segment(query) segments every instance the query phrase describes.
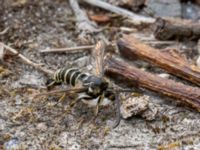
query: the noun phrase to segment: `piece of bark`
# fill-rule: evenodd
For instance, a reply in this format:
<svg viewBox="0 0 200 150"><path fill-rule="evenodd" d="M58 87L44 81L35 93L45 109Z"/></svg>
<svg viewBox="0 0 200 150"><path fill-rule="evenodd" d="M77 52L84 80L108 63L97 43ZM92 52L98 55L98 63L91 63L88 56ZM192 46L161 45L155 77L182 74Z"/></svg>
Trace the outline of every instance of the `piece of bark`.
<svg viewBox="0 0 200 150"><path fill-rule="evenodd" d="M117 43L119 48L119 53L120 51L121 55L130 59L134 59L136 57L143 60L147 61L159 67L176 76L180 77L189 81L197 85L200 85L200 70L197 66L191 65L184 59L174 53L175 54L165 53L167 52L162 52L155 48L149 46L141 42L132 36L128 35L124 35L121 39L119 39Z"/></svg>
<svg viewBox="0 0 200 150"><path fill-rule="evenodd" d="M195 1L199 6L200 4L200 0L195 0Z"/></svg>
<svg viewBox="0 0 200 150"><path fill-rule="evenodd" d="M103 1L97 0L83 0L83 2L85 2L91 5L96 6L111 12L115 13L124 17L126 17L132 20L132 24L133 23L136 25L140 25L142 23L149 24L154 23L155 19L150 17L146 17L144 16L138 15L125 9L115 6L112 5Z"/></svg>
<svg viewBox="0 0 200 150"><path fill-rule="evenodd" d="M167 96L175 98L174 100L177 100L185 103L192 107L196 108L199 112L200 110L200 88L188 86L178 82L173 81L173 80L162 78L151 73L146 72L141 70L122 61L120 61L116 60L112 58L110 59L106 59L106 68L105 66L106 75L119 79L129 86L134 86L136 82L138 86Z"/></svg>
<svg viewBox="0 0 200 150"><path fill-rule="evenodd" d="M199 23L195 23L184 21L180 22L180 21L171 20L167 20L159 18L155 20L155 29L154 34L155 38L159 39L160 40L177 40L175 39L181 40L185 39L190 40L198 40L200 37L200 25Z"/></svg>

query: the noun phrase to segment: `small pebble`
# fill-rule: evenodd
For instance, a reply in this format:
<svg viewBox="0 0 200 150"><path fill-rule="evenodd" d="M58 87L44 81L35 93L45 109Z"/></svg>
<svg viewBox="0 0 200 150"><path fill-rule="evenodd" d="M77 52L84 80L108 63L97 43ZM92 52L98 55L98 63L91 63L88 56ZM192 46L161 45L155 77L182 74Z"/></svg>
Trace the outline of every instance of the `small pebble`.
<svg viewBox="0 0 200 150"><path fill-rule="evenodd" d="M12 138L12 139L5 143L4 144L4 149L7 150L15 150L20 148L20 146L19 142L17 138Z"/></svg>
<svg viewBox="0 0 200 150"><path fill-rule="evenodd" d="M197 43L197 49L199 56L200 54L200 38Z"/></svg>
<svg viewBox="0 0 200 150"><path fill-rule="evenodd" d="M44 123L39 123L36 128L41 131L46 131L47 129L47 125Z"/></svg>
<svg viewBox="0 0 200 150"><path fill-rule="evenodd" d="M196 64L200 69L200 56L199 56L196 62Z"/></svg>
<svg viewBox="0 0 200 150"><path fill-rule="evenodd" d="M164 78L169 78L170 75L166 73L162 73L157 76Z"/></svg>

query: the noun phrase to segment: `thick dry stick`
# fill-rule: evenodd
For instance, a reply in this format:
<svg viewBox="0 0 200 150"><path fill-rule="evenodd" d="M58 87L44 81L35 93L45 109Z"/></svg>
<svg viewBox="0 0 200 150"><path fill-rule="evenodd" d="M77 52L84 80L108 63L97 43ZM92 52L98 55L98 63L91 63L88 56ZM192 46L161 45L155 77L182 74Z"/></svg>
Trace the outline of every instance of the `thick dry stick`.
<svg viewBox="0 0 200 150"><path fill-rule="evenodd" d="M165 52L166 53L159 51L159 50L149 46L139 41L135 38L131 36L127 35L125 35L116 43L118 44L120 53L125 57L134 59L136 55L136 57L152 63L152 64L156 65L161 68L176 76L180 77L189 81L195 84L200 85L200 70L198 67L190 65L187 61L184 60L179 57L176 57Z"/></svg>
<svg viewBox="0 0 200 150"><path fill-rule="evenodd" d="M157 39L162 40L172 40L176 39L181 40L185 39L194 40L198 40L200 37L200 24L198 23L194 23L183 21L183 22L171 20L166 20L159 18L158 18L155 23L155 28L154 35Z"/></svg>
<svg viewBox="0 0 200 150"><path fill-rule="evenodd" d="M53 71L45 68L38 64L25 57L25 56L19 53L18 52L18 51L2 43L1 42L0 44L4 45L2 46L9 51L14 54L18 57L26 64L30 65L43 72L49 75L52 75L53 73Z"/></svg>
<svg viewBox="0 0 200 150"><path fill-rule="evenodd" d="M106 63L106 74L113 77L118 77L126 83L130 85L133 84L137 83L140 87L145 88L152 91L165 95L172 97L179 101L186 103L200 111L200 88L188 86L181 83L176 82L172 80L160 77L151 73L146 72L139 69L133 66L131 66L127 63L113 59L108 60L107 58Z"/></svg>
<svg viewBox="0 0 200 150"><path fill-rule="evenodd" d="M125 9L115 6L112 5L103 1L99 0L82 0L85 2L91 5L99 7L106 10L128 18L131 19L134 24L138 25L142 23L146 23L147 24L152 23L156 20L154 18L142 16L140 15L138 15Z"/></svg>

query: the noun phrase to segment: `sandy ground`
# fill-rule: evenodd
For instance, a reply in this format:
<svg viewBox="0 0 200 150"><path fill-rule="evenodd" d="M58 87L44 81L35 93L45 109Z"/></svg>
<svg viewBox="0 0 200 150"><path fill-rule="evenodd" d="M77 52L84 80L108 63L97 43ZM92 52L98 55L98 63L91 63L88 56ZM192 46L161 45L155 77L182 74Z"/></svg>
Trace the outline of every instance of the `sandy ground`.
<svg viewBox="0 0 200 150"><path fill-rule="evenodd" d="M65 112L68 107L69 100L55 106L59 96L46 96L33 99L32 94L44 91L46 81L48 77L42 73L27 65L23 64L20 60L13 57L8 57L5 61L0 64L0 121L0 149L4 147L8 149L11 145L16 148L29 149L33 150L46 149L56 150L63 149L72 150L87 149L109 149L113 150L122 149L128 150L137 149L183 149L200 149L200 114L194 110L173 101L175 100L159 96L154 93L146 92L143 94L149 96L151 101L158 110L158 117L153 121L148 121L138 116L126 120L122 120L120 124L117 128L113 129L111 127L115 119L115 111L113 106L101 108L98 118L93 122L93 109L81 103L73 108L69 113ZM62 53L58 54L41 54L39 50L51 47L69 47L81 44L77 39L78 34L75 29L75 22L73 18L73 14L67 2L63 0L58 0L54 2L47 0L40 1L35 0L27 4L21 4L22 6L15 5L9 1L5 2L3 7L0 7L0 30L9 29L6 33L0 36L1 41L17 49L28 58L50 69L55 70L64 66L70 66L87 67L88 64L89 52L84 52L73 54Z"/></svg>

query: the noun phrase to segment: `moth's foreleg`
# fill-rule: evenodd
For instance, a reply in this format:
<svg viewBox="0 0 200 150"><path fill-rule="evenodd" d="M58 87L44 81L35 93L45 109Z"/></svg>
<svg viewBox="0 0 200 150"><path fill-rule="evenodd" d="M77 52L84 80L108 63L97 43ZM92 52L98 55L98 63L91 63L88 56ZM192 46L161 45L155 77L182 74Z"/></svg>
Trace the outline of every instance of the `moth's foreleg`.
<svg viewBox="0 0 200 150"><path fill-rule="evenodd" d="M59 103L63 102L66 97L66 93L65 93L59 98L58 103Z"/></svg>
<svg viewBox="0 0 200 150"><path fill-rule="evenodd" d="M52 79L48 79L46 83L46 86L49 91L52 87L53 87L57 85L58 85L62 84L60 82L56 82L56 81Z"/></svg>
<svg viewBox="0 0 200 150"><path fill-rule="evenodd" d="M116 128L119 124L121 120L120 107L120 103L119 94L117 94L115 93L116 109L116 120L113 126L113 128Z"/></svg>

